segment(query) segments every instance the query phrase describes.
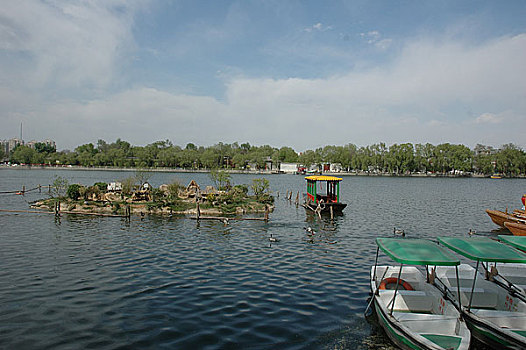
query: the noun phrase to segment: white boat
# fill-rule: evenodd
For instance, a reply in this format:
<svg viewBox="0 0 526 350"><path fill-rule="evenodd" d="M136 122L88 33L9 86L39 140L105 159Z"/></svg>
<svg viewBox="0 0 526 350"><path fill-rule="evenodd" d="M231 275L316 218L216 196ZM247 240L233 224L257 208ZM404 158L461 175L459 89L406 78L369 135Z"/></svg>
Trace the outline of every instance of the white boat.
<svg viewBox="0 0 526 350"><path fill-rule="evenodd" d="M442 285L450 298L460 305L461 312L473 336L492 347L500 349L526 349L526 304L518 294L489 280L484 279L484 275L479 272L480 263L526 263L526 255L513 248L484 237L476 238L438 237L439 242L447 247L469 259L476 261L476 267L466 264L461 264L457 271L449 266L440 266L436 268L436 285Z"/></svg>
<svg viewBox="0 0 526 350"><path fill-rule="evenodd" d="M501 285L524 296L524 300L526 300L526 264L520 263L503 263L499 264L495 263L488 268L488 272L495 281ZM499 235L498 237L500 241L524 252L526 252L526 236L519 236ZM492 266L495 266L496 270L492 270Z"/></svg>
<svg viewBox="0 0 526 350"><path fill-rule="evenodd" d="M470 333L459 312L451 302L444 298L440 291L430 283L421 271L415 266L404 266L404 264L425 266L426 265L445 265L455 267L461 262L436 244L428 240L416 239L377 238L378 247L375 265L371 268L370 284L373 295L369 307L373 301L375 308L380 323L389 337L395 344L403 349L468 349L470 342ZM378 254L380 248L395 261L401 264L398 266L377 266Z"/></svg>

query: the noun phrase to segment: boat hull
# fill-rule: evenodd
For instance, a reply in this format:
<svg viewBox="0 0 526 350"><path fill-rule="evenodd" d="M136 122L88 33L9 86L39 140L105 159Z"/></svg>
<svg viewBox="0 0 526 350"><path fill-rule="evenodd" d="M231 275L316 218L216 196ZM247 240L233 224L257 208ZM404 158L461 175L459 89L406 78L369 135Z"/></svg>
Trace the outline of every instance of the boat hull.
<svg viewBox="0 0 526 350"><path fill-rule="evenodd" d="M526 349L526 312L525 305L518 297L511 294L505 289L487 280L481 275L476 278L474 287L473 280L479 273L471 266L467 264L460 264L458 272L460 279L460 285L462 305L462 315L473 337L495 349ZM456 285L451 284L456 273L451 267L437 267L436 276L452 293L448 296L452 301L459 299ZM471 303L471 309L467 309L468 303Z"/></svg>
<svg viewBox="0 0 526 350"><path fill-rule="evenodd" d="M484 343L494 349L525 349L526 345L524 338L512 333L511 331L506 331L494 326L490 323L486 322L482 319L475 316L471 313L464 310L462 314L467 325L473 337Z"/></svg>
<svg viewBox="0 0 526 350"><path fill-rule="evenodd" d="M514 235L519 236L526 236L526 224L510 222L504 222L504 226Z"/></svg>
<svg viewBox="0 0 526 350"><path fill-rule="evenodd" d="M330 214L331 210L331 206L332 207L333 213L336 214L342 214L344 209L348 205L345 203L341 203L337 202L339 203L326 203L322 209L321 210L321 214ZM313 206L307 203L305 204L304 205L305 209L310 210L308 211L316 212L316 206Z"/></svg>
<svg viewBox="0 0 526 350"><path fill-rule="evenodd" d="M401 276L402 281L412 281L407 290L405 286L397 294L398 299L394 305L393 313L390 312L389 306L394 290L379 289L378 278L388 276L399 275L395 267L387 267L391 271L388 275L381 271L387 266L379 266L376 272L374 266L371 270L370 280L374 308L379 323L391 341L402 349L424 349L441 350L445 349L468 350L470 335L466 324L459 320L460 314L450 303L445 300L437 290L432 292L433 287L425 282L424 276L414 267L406 267Z"/></svg>
<svg viewBox="0 0 526 350"><path fill-rule="evenodd" d="M406 350L423 349L432 349L415 340L410 334L405 332L402 328L397 326L396 322L390 322L389 320L391 317L383 311L375 297L375 308L379 322L382 327L391 341L395 344L402 349Z"/></svg>
<svg viewBox="0 0 526 350"><path fill-rule="evenodd" d="M504 224L506 222L516 222L514 223L520 222L520 219L515 216L506 213L501 211L495 210L486 209L486 213L490 216L491 220L497 225L503 228L506 228Z"/></svg>

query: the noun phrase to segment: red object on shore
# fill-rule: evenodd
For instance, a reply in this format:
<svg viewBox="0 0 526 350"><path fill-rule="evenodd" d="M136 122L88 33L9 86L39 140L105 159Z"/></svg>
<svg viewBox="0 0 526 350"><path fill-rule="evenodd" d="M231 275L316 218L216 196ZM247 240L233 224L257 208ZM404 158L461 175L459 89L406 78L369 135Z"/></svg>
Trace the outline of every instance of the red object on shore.
<svg viewBox="0 0 526 350"><path fill-rule="evenodd" d="M524 194L521 199L524 206L526 206L526 194Z"/></svg>

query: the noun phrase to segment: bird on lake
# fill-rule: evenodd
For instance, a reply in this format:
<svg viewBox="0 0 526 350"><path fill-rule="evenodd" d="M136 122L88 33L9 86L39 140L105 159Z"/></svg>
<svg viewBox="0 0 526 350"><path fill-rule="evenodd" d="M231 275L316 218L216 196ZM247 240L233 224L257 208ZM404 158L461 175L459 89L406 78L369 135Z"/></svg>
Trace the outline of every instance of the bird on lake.
<svg viewBox="0 0 526 350"><path fill-rule="evenodd" d="M278 239L272 236L274 235L271 233L269 239L270 242L279 242L279 239Z"/></svg>
<svg viewBox="0 0 526 350"><path fill-rule="evenodd" d="M308 227L304 228L307 233L307 234L311 236L315 234L315 232L311 227Z"/></svg>
<svg viewBox="0 0 526 350"><path fill-rule="evenodd" d="M476 234L476 230L470 229L468 233L470 237L471 236Z"/></svg>
<svg viewBox="0 0 526 350"><path fill-rule="evenodd" d="M398 236L405 237L405 232L404 230L396 229L396 227L394 227L393 231L394 235Z"/></svg>

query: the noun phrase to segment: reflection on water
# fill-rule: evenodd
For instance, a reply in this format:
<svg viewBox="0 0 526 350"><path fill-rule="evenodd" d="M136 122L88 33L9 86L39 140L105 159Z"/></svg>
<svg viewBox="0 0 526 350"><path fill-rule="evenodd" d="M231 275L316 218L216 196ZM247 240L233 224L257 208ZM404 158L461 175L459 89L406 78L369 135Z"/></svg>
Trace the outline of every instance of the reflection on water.
<svg viewBox="0 0 526 350"><path fill-rule="evenodd" d="M434 238L438 235L466 235L469 229L476 229L479 234L493 235L494 226L484 212L485 208L519 207L526 180L491 181L484 179L431 179L344 177L341 191L345 202L349 203L343 215L321 220L280 196L269 223L250 221L232 221L227 225L220 222L190 220L178 217L106 218L67 215L61 216L0 213L0 258L2 262L0 277L0 348L120 348L182 348L387 349L392 346L374 320L363 317L369 294L368 273L376 252L375 237L392 235L393 227L404 229L408 237ZM0 191L51 183L54 173L50 171L0 170ZM88 186L97 181L110 181L126 177L129 173L65 171L57 174ZM300 176L277 175L268 177L272 190L281 193L303 191L304 181ZM176 175L184 184L193 179L203 185L211 184L206 174L177 174L155 173L150 182L155 185L168 182ZM29 202L45 194L33 194L26 196L0 196L0 208L26 209ZM257 176L233 175L234 183L249 183ZM280 242L269 242L270 233ZM311 227L315 234L309 236L306 227Z"/></svg>

